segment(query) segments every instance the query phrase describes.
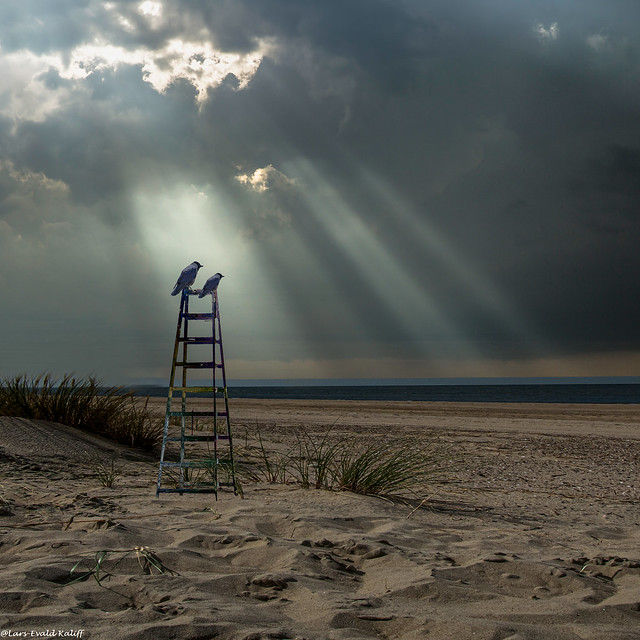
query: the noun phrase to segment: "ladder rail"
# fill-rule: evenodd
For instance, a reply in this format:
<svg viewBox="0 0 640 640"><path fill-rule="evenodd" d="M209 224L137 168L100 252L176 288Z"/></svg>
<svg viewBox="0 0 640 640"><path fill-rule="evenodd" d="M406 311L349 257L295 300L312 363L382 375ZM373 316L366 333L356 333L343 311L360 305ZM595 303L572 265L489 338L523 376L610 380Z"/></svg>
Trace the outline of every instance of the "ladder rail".
<svg viewBox="0 0 640 640"><path fill-rule="evenodd" d="M161 449L160 465L157 484L157 494L160 492L162 479L162 462L165 456L171 410L171 405L173 393L173 388L175 383L176 365L179 347L179 341L182 325L183 314L185 302L185 297L181 296L176 332L170 377L165 418L163 428L163 439Z"/></svg>
<svg viewBox="0 0 640 640"><path fill-rule="evenodd" d="M214 389L213 398L213 403L214 423L213 430L214 434L213 455L216 462L215 481L217 485L218 482L217 468L218 460L218 448L217 443L218 437L218 420L217 397L217 378L216 374L217 370L216 349L216 317L218 309L217 300L217 289L212 294L212 342L211 346L212 350L212 360L213 364L212 373L212 384Z"/></svg>
<svg viewBox="0 0 640 640"><path fill-rule="evenodd" d="M222 385L224 396L225 414L227 431L227 435L229 443L229 451L231 480L234 487L236 486L235 471L235 467L233 455L233 444L232 440L227 385L225 364L224 363L224 355L221 320L219 312L218 295L217 289L212 297L215 309L213 325L217 326L218 342L219 346L220 358ZM214 330L214 339L215 337L215 328Z"/></svg>
<svg viewBox="0 0 640 640"><path fill-rule="evenodd" d="M181 394L181 408L182 414L180 417L180 427L181 431L180 450L179 488L183 489L184 485L185 466L184 468L185 447L186 411L186 392L184 389L187 385L187 369L182 366L182 386L183 390ZM185 339L182 343L182 358L183 362L188 362L188 342L185 338L188 336L189 314L189 298L187 290L183 289L182 295L184 299L183 318L184 322L183 329L183 336Z"/></svg>

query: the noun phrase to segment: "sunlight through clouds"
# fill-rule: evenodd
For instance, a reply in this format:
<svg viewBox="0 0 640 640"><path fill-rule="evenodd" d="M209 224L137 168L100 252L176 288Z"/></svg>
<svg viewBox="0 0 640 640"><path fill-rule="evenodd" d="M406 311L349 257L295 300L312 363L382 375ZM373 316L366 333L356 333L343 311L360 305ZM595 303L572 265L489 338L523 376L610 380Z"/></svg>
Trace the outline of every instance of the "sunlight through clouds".
<svg viewBox="0 0 640 640"><path fill-rule="evenodd" d="M259 361L288 356L292 350L290 344L300 337L296 313L287 313L287 292L282 289L265 262L263 254L240 233L238 220L242 218L234 203L228 199L220 189L210 185L179 184L171 187L140 191L135 195L134 204L141 246L153 265L153 277L161 297L161 311L168 322L175 312L175 299L168 296L178 273L190 260L197 260L204 265L193 287L199 288L209 276L219 271L226 276L220 291L226 322L234 326L227 338L228 350L237 358L249 358ZM230 371L236 376L241 374L231 366ZM290 250L295 254L297 249L294 245Z"/></svg>
<svg viewBox="0 0 640 640"><path fill-rule="evenodd" d="M176 265L166 257L184 253L184 247L200 261L204 264L206 260L198 256L215 255L219 264L229 264L233 246L228 242L228 238L234 236L234 227L230 223L225 204L218 199L212 191L206 188L187 184L177 184L150 190L140 190L135 194L133 203L137 221L144 243L167 282L173 278ZM225 272L217 268L213 271Z"/></svg>
<svg viewBox="0 0 640 640"><path fill-rule="evenodd" d="M236 176L236 180L241 183L246 185L253 190L257 192L264 192L269 190L275 186L280 189L285 189L294 187L297 183L278 170L272 164L265 167L256 169L252 174L240 174Z"/></svg>
<svg viewBox="0 0 640 640"><path fill-rule="evenodd" d="M150 0L146 0L139 5L139 9L142 14L154 18L161 17L162 13L162 3Z"/></svg>
<svg viewBox="0 0 640 640"><path fill-rule="evenodd" d="M143 67L144 78L159 92L164 92L171 83L180 78L188 80L197 90L198 103L207 99L207 89L219 86L230 74L238 80L238 89L245 89L259 67L267 47L263 42L256 51L247 54L225 53L217 51L207 42L202 43L184 42L180 40L175 40L168 43L164 50L156 51L150 57L146 52L141 56L144 60Z"/></svg>
<svg viewBox="0 0 640 640"><path fill-rule="evenodd" d="M43 122L50 115L59 109L69 98L71 90L65 87L58 87L55 92L47 87L43 76L49 68L55 68L61 65L61 57L49 55L38 55L26 50L15 52L5 53L0 45L0 60L2 64L2 72L0 76L0 114L14 122L23 121Z"/></svg>
<svg viewBox="0 0 640 640"><path fill-rule="evenodd" d="M185 79L197 89L197 102L203 102L207 97L207 90L218 86L230 75L237 79L237 89L245 89L256 72L268 47L262 42L255 51L245 54L219 52L208 42L189 42L178 39L170 40L163 48L151 50L142 48L131 50L109 44L83 45L76 48L70 53L70 62L65 66L59 57L52 66L56 66L62 78L83 79L93 73L109 69L116 69L119 65L141 66L143 79L148 82L160 93L164 93L171 84L179 79Z"/></svg>
<svg viewBox="0 0 640 640"><path fill-rule="evenodd" d="M375 176L364 168L358 168L363 181L377 200L384 202L412 239L422 245L427 253L444 266L447 272L455 277L456 281L463 287L467 295L489 310L496 322L496 326L525 341L534 350L541 349L544 343L543 339L524 317L516 310L490 281L482 276L468 261L460 251L456 251L449 241L435 227L430 221L428 215L419 215L401 195L397 193L379 176Z"/></svg>
<svg viewBox="0 0 640 640"><path fill-rule="evenodd" d="M196 102L201 106L207 99L209 90L218 87L229 78L233 78L233 89L238 90L246 89L267 54L276 50L274 40L269 38L256 38L252 49L247 51L225 51L215 46L215 41L204 27L195 33L162 38L157 46L152 47L134 44L141 26L132 21L133 17L119 12L119 6L114 2L106 2L101 6L112 18L120 31L130 34L130 46L117 43L118 38L101 38L99 31L66 51L53 48L40 52L23 48L5 52L0 41L0 59L4 68L0 80L0 112L15 121L28 120L42 122L51 114L80 95L83 90L82 81L95 74L116 71L122 67L140 67L143 81L149 83L158 93L165 93L172 84L179 80L185 80L196 89ZM138 13L152 31L160 31L166 27L162 3L147 0L138 5Z"/></svg>
<svg viewBox="0 0 640 640"><path fill-rule="evenodd" d="M409 272L389 251L381 237L343 200L338 192L307 162L299 162L297 168L303 176L307 186L314 185L309 191L308 206L343 255L351 262L358 273L368 284L385 311L391 314L404 329L405 336L378 336L378 340L386 340L391 343L398 339L406 340L409 336L416 354L433 355L444 349L455 355L476 356L475 349L462 333L456 330L455 321L445 316L424 285L424 275Z"/></svg>
<svg viewBox="0 0 640 640"><path fill-rule="evenodd" d="M533 28L534 33L536 34L540 41L545 42L549 42L557 40L559 33L559 28L557 22L553 22L547 28L541 23L536 23Z"/></svg>

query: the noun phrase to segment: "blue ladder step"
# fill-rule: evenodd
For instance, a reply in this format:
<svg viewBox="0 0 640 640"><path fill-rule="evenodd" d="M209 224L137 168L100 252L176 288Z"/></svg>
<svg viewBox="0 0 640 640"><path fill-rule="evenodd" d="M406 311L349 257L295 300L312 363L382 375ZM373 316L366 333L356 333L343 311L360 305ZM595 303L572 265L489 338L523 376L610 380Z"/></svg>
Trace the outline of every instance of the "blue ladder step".
<svg viewBox="0 0 640 640"><path fill-rule="evenodd" d="M204 461L190 461L192 462L183 461L182 463L178 462L169 462L165 461L161 463L162 468L168 467L171 468L192 468L211 469L217 466L217 463L213 460L206 460Z"/></svg>
<svg viewBox="0 0 640 640"><path fill-rule="evenodd" d="M163 493L181 493L179 494L188 493L217 493L217 489L213 487L211 488L204 488L186 487L182 489L176 488L162 488L157 490L156 494Z"/></svg>
<svg viewBox="0 0 640 640"><path fill-rule="evenodd" d="M169 390L174 392L178 391L182 392L183 391L187 393L204 393L206 392L211 393L213 392L224 393L224 387L198 386L180 387L174 386Z"/></svg>
<svg viewBox="0 0 640 640"><path fill-rule="evenodd" d="M193 436L189 436L185 435L184 438L178 437L167 437L165 442L199 442L204 441L211 442L214 440L227 440L229 439L227 435L218 435L217 437L212 434L211 435Z"/></svg>
<svg viewBox="0 0 640 640"><path fill-rule="evenodd" d="M216 412L210 411L170 411L168 415L172 417L179 417L183 416L188 417L214 417Z"/></svg>
<svg viewBox="0 0 640 640"><path fill-rule="evenodd" d="M193 369L213 368L218 366L220 366L211 361L209 362L187 362L181 361L183 362L176 362L176 367L192 368Z"/></svg>
<svg viewBox="0 0 640 640"><path fill-rule="evenodd" d="M189 312L185 313L180 314L183 318L195 320L210 320L214 318L214 314L210 313L194 313Z"/></svg>

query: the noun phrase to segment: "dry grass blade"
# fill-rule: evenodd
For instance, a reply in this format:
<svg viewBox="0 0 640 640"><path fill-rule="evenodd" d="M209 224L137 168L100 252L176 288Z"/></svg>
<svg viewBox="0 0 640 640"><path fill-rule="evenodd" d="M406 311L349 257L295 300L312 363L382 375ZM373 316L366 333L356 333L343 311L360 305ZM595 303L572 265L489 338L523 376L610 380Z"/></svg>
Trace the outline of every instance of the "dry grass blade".
<svg viewBox="0 0 640 640"><path fill-rule="evenodd" d="M145 574L149 575L153 574L154 570L161 574L179 575L178 573L166 567L156 553L146 546L137 546L132 549L118 550L101 550L95 553L93 559L93 565L81 574L74 577L83 561L78 561L70 571L70 580L64 585L70 585L93 577L101 587L104 580L115 576L115 570L129 555L134 554L140 567ZM109 559L113 560L107 569L106 564Z"/></svg>
<svg viewBox="0 0 640 640"><path fill-rule="evenodd" d="M76 583L85 580L92 576L100 586L103 579L110 577L112 576L110 572L104 570L103 566L110 552L106 550L97 551L94 557L95 565L78 577L73 577L77 569L82 561L78 561L72 568L70 571L70 581L65 584L68 585Z"/></svg>
<svg viewBox="0 0 640 640"><path fill-rule="evenodd" d="M236 448L237 472L249 482L287 483L290 460L290 451L282 452L269 449L263 438L260 425L256 424L255 431L255 444L250 442L248 430L245 434L245 446Z"/></svg>
<svg viewBox="0 0 640 640"><path fill-rule="evenodd" d="M134 548L139 563L145 574L153 574L154 569L160 574L169 573L172 575L177 575L176 572L166 567L157 555L146 546L139 546Z"/></svg>

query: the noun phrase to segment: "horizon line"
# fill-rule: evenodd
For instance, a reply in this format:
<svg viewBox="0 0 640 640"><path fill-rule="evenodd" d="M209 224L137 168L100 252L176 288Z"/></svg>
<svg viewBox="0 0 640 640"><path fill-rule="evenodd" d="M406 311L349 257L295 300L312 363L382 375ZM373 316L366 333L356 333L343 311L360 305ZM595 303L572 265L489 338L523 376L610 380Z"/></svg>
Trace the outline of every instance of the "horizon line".
<svg viewBox="0 0 640 640"><path fill-rule="evenodd" d="M231 379L227 381L227 387L292 386L413 386L476 385L544 384L640 384L640 376L489 376L477 377L411 378L285 378ZM148 387L157 386L168 387L168 381L163 379L146 379L138 382L130 382L124 386L131 387Z"/></svg>

